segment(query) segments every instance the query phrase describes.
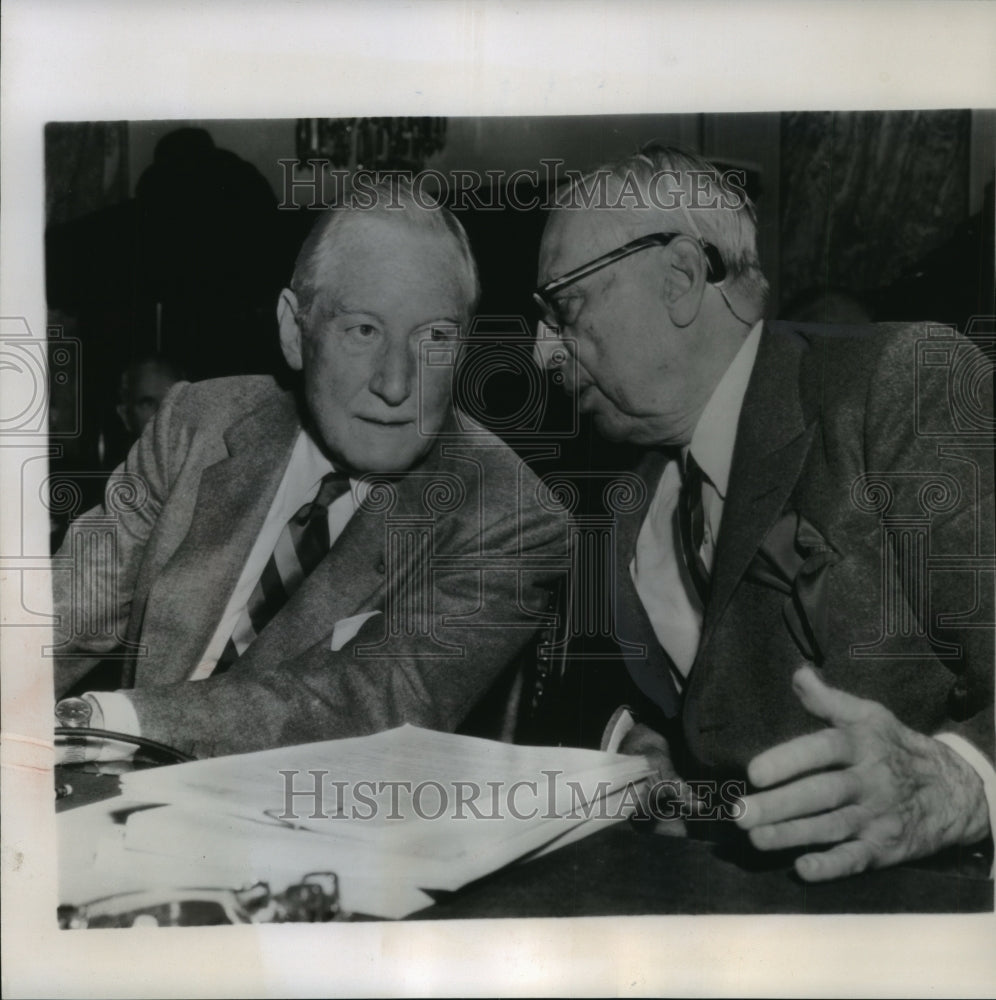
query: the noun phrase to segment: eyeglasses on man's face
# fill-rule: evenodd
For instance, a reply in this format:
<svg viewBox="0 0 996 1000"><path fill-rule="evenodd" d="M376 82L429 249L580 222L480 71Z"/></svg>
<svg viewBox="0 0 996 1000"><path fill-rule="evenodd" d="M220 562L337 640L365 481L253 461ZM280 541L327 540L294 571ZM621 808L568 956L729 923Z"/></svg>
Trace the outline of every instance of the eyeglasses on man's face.
<svg viewBox="0 0 996 1000"><path fill-rule="evenodd" d="M565 288L602 269L626 257L652 247L665 247L679 236L693 237L686 233L653 233L633 240L590 261L546 283L533 292L533 298L540 310L542 316L555 318L553 325L564 325L556 322L558 315L555 296ZM707 263L707 280L711 283L720 283L726 277L726 268L718 249L711 244L696 240L702 249Z"/></svg>

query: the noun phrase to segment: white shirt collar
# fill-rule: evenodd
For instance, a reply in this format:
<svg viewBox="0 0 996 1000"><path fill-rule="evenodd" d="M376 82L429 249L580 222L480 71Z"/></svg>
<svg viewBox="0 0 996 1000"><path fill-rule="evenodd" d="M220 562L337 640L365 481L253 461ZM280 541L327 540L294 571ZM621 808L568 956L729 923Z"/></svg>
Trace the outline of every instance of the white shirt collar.
<svg viewBox="0 0 996 1000"><path fill-rule="evenodd" d="M724 500L727 492L738 423L748 383L755 363L763 322L759 321L751 330L713 392L703 411L695 428L689 448L699 466Z"/></svg>
<svg viewBox="0 0 996 1000"><path fill-rule="evenodd" d="M330 472L336 471L335 467L308 430L303 428L296 439L287 472L289 479L288 485L293 495L307 497L315 494L323 477ZM368 483L350 477L350 486L354 505L358 506L368 493Z"/></svg>

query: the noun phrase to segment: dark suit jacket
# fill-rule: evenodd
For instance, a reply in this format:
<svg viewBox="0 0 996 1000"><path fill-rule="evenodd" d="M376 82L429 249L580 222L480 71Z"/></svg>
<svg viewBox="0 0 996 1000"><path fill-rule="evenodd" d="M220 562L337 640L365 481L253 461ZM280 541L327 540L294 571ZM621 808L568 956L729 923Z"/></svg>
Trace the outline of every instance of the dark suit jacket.
<svg viewBox="0 0 996 1000"><path fill-rule="evenodd" d="M452 422L418 469L374 486L326 557L227 674L196 682L185 681L215 630L272 501L301 425L293 395L279 390L269 377L242 377L176 387L131 452L122 471L148 493L123 504L113 476L103 505L76 520L54 564L57 631L56 689L61 694L102 656L120 651L122 641L144 647L134 659L134 689L127 692L137 711L143 734L201 756L368 733L405 722L452 730L533 635L548 600L546 586L564 566L565 518L537 502L536 478L508 447L475 424ZM106 599L109 624L86 635L71 627L74 604L96 603ZM344 649L330 651L335 622L370 611L380 611ZM100 534L101 519L113 514L116 558L105 560L87 539ZM81 557L91 560L89 574L79 572ZM391 527L405 538L388 546Z"/></svg>
<svg viewBox="0 0 996 1000"><path fill-rule="evenodd" d="M677 737L686 770L703 775L740 774L759 751L825 724L805 713L791 690L791 676L806 656L790 625L785 602L799 598L757 579L753 567L781 520L802 517L818 531L832 555L823 572L825 631L815 661L828 683L887 706L905 724L923 733L960 732L993 757L994 586L992 401L981 354L964 338L928 336L928 327L833 328L774 323L765 327L740 419L700 647L680 705L667 681L667 661L639 602L628 571L647 504L620 521L617 569L617 617L623 637L646 646L647 657L629 656L626 662L645 709ZM650 502L667 458L662 453L648 453L641 468Z"/></svg>

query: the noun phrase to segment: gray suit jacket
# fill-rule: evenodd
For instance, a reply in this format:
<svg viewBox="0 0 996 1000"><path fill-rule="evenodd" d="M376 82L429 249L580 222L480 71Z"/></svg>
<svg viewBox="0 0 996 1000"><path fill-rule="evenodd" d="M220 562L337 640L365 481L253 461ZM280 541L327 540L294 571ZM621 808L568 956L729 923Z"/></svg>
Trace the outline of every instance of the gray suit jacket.
<svg viewBox="0 0 996 1000"><path fill-rule="evenodd" d="M178 385L170 394L108 489L104 504L76 520L54 564L57 629L56 689L61 694L102 656L134 652L134 689L128 691L145 735L201 757L367 733L406 722L442 729L454 729L541 624L548 584L564 569L565 517L537 494L537 479L509 448L472 422L454 419L420 466L390 483L379 479L325 558L228 673L199 682L185 681L214 632L271 503L301 425L294 397L263 376ZM330 651L335 622L370 611L381 611L340 651ZM73 612L89 604L89 621L98 602L104 602L107 620L92 627L73 625ZM108 525L116 543L112 559L95 541ZM140 493L122 502L121 489L131 483Z"/></svg>
<svg viewBox="0 0 996 1000"><path fill-rule="evenodd" d="M922 733L959 732L993 755L994 532L992 399L985 392L986 361L964 337L930 336L927 327L836 328L772 323L765 328L742 410L699 650L682 700L668 681L667 659L643 611L628 572L646 505L620 521L616 616L624 639L645 645L646 657L628 656L627 665L647 708L672 721L690 772L741 775L751 758L765 748L825 725L804 712L791 688L791 675L808 655L799 631L820 633L814 658L828 683L886 705L906 724ZM781 529L798 524L800 515L808 528L797 532L792 565L781 585L757 571ZM667 457L649 452L640 469L652 497ZM803 539L815 529L817 544Z"/></svg>

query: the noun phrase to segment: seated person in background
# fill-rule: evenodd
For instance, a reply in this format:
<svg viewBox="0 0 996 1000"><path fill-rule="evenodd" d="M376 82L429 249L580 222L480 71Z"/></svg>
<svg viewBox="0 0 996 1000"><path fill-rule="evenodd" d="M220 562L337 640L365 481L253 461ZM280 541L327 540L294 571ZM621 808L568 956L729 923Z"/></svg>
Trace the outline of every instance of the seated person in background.
<svg viewBox="0 0 996 1000"><path fill-rule="evenodd" d="M181 369L168 359L158 355L153 355L131 363L122 371L119 383L117 413L133 441L140 436L146 424L155 414L170 388L186 377Z"/></svg>
<svg viewBox="0 0 996 1000"><path fill-rule="evenodd" d="M508 447L452 408L454 363L479 293L476 267L463 228L446 209L419 207L409 190L383 187L370 210L346 205L321 215L305 243L276 309L283 354L300 381L296 392L283 391L270 376L236 377L174 386L107 488L104 505L76 520L54 565L57 698L75 686L84 696L59 702L56 718L150 738L200 757L369 733L406 723L453 730L528 642L547 603L547 586L560 570L567 529L561 513L538 504L535 478ZM83 674L107 655L131 656L132 689L86 693ZM113 558L87 541L115 513ZM114 492L126 483L137 487L129 505ZM429 350L449 361L425 364Z"/></svg>
<svg viewBox="0 0 996 1000"><path fill-rule="evenodd" d="M537 296L546 311L536 351L551 366L566 353L576 364L575 392L601 435L645 448L639 471L648 489L642 506L617 524L615 623L632 683L631 713L618 715L604 745L654 755L666 788L690 790L684 779L748 782L741 809L727 812L759 850L793 849L800 877L819 881L987 841L996 800L993 760L993 472L991 366L970 342L950 331L922 362L916 348L929 336L927 326L799 327L762 321L768 285L758 263L753 206L708 163L676 150L657 148L607 168L606 204L555 209L542 238ZM960 430L952 418L955 402L972 412ZM686 829L705 805L688 800ZM578 184L595 191L595 174Z"/></svg>

